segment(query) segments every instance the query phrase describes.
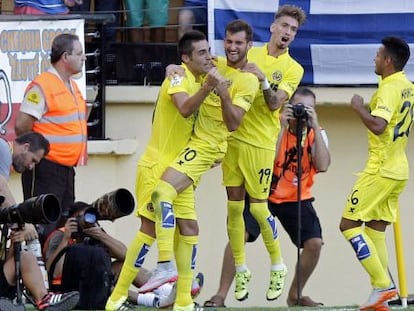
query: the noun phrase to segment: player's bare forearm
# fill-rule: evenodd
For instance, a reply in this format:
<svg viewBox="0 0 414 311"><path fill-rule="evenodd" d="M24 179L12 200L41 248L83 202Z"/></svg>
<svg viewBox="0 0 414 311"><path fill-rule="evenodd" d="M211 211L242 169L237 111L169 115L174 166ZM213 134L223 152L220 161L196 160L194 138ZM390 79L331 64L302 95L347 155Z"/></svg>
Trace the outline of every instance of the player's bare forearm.
<svg viewBox="0 0 414 311"><path fill-rule="evenodd" d="M275 91L271 88L268 89L263 91L264 98L267 105L271 111L273 111L279 109L286 102L288 98L287 94L283 91Z"/></svg>
<svg viewBox="0 0 414 311"><path fill-rule="evenodd" d="M234 105L233 104L231 99L229 95L227 96L223 95L225 96L220 96L221 102L223 119L225 124L227 128L230 132L235 131L239 126L244 113L244 111L240 108Z"/></svg>
<svg viewBox="0 0 414 311"><path fill-rule="evenodd" d="M362 97L356 94L351 98L351 106L353 109L359 116L365 126L372 132L376 135L380 135L384 132L387 125L387 121L382 118L372 115L368 108L364 106L364 101Z"/></svg>
<svg viewBox="0 0 414 311"><path fill-rule="evenodd" d="M327 171L331 161L330 156L330 154L327 146L323 138L322 137L321 130L320 128L316 128L315 130L314 128L315 138L314 144L312 147L312 161L315 168L320 172L325 172Z"/></svg>

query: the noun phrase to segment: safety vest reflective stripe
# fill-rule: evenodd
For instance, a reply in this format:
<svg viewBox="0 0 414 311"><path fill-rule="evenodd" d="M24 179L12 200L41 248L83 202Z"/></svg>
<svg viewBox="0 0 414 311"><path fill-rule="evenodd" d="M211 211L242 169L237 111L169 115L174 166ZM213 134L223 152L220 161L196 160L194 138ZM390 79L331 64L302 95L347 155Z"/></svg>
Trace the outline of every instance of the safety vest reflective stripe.
<svg viewBox="0 0 414 311"><path fill-rule="evenodd" d="M61 123L72 122L81 120L85 120L85 113L75 113L71 115L61 116L47 116L38 121L40 122L38 123Z"/></svg>
<svg viewBox="0 0 414 311"><path fill-rule="evenodd" d="M82 141L84 141L88 138L84 135L69 135L65 136L49 135L44 135L49 141L51 143L76 143Z"/></svg>

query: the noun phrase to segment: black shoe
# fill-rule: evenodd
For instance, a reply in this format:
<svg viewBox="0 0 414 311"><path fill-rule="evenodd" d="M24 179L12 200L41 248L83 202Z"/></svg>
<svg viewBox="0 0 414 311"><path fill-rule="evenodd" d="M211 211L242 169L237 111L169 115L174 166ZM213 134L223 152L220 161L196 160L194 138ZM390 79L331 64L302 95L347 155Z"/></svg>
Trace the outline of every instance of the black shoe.
<svg viewBox="0 0 414 311"><path fill-rule="evenodd" d="M64 293L56 293L50 292L46 295L38 302L36 304L38 309L42 311L65 311L73 309L77 304L79 300L79 292L75 291Z"/></svg>

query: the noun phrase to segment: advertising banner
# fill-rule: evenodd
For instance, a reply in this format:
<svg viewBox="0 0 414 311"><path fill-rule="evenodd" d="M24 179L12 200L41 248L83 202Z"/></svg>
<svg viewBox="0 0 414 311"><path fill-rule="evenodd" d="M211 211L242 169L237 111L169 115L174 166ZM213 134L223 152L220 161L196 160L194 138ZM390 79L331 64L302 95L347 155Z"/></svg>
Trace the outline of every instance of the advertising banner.
<svg viewBox="0 0 414 311"><path fill-rule="evenodd" d="M56 35L63 33L73 33L78 35L84 47L84 19L73 19L59 20L55 19L53 20L44 20L36 21L32 20L6 21L0 21L0 129L0 137L10 140L14 139L15 135L14 130L14 120L24 95L25 90L28 84L40 73L48 70L50 66L49 58L52 41ZM85 97L86 91L86 78L84 72L75 78Z"/></svg>

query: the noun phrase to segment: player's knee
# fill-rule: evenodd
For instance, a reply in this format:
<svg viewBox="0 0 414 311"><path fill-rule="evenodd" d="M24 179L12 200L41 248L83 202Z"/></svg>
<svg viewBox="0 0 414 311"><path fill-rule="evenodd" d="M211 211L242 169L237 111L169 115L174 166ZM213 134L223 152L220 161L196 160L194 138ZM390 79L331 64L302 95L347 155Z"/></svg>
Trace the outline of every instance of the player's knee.
<svg viewBox="0 0 414 311"><path fill-rule="evenodd" d="M182 219L177 219L177 223L179 227L180 233L181 235L186 236L198 236L199 234L199 228L198 223L196 220Z"/></svg>
<svg viewBox="0 0 414 311"><path fill-rule="evenodd" d="M322 239L318 238L312 238L304 242L304 249L308 250L309 252L316 253L320 253L321 249L323 244Z"/></svg>

